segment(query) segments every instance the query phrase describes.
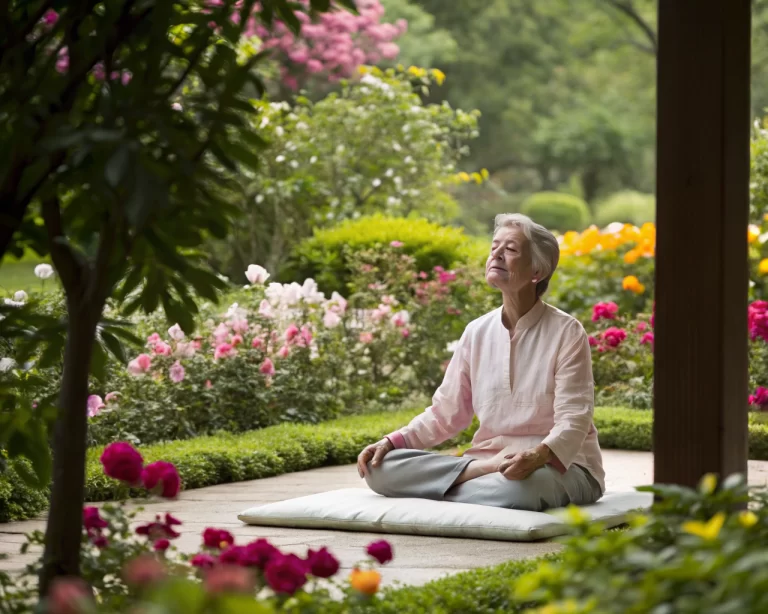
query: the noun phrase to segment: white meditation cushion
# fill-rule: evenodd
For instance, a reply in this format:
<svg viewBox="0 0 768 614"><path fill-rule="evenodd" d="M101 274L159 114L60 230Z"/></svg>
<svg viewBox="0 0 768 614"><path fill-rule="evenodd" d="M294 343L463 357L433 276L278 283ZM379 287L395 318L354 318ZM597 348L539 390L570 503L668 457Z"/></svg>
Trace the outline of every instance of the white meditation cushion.
<svg viewBox="0 0 768 614"><path fill-rule="evenodd" d="M471 504L410 498L389 498L379 495L368 489L350 488L321 493L250 508L238 515L238 519L250 525L316 529L325 529L516 541L531 541L545 539L567 534L568 526L562 517L563 509L553 509L546 512L533 512L507 509ZM607 529L625 523L628 512L648 509L652 503L652 494L637 492L606 493L599 502L581 508L594 521L600 521Z"/></svg>

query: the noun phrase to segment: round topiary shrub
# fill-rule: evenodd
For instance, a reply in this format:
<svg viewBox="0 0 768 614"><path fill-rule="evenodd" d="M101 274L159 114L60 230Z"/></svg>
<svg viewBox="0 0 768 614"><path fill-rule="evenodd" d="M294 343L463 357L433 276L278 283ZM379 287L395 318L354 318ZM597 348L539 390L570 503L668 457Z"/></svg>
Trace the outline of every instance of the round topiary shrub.
<svg viewBox="0 0 768 614"><path fill-rule="evenodd" d="M288 265L281 271L280 278L284 280L301 280L312 277L323 291L345 293L351 270L350 264L356 253L378 247L390 249L394 242L399 252L413 257L419 270L428 271L439 265L447 268L473 259L477 250L474 241L459 228L439 225L422 218L407 218L391 217L378 214L344 222L328 229L316 230L314 236L301 242L294 250Z"/></svg>
<svg viewBox="0 0 768 614"><path fill-rule="evenodd" d="M521 212L530 217L536 222L551 230L563 232L571 230L580 231L590 224L590 213L586 202L580 198L569 194L554 192L540 192L532 195L524 201L521 207Z"/></svg>
<svg viewBox="0 0 768 614"><path fill-rule="evenodd" d="M634 191L621 191L610 196L596 206L595 222L599 227L604 227L614 222L629 223L639 226L647 222L655 222L655 195Z"/></svg>

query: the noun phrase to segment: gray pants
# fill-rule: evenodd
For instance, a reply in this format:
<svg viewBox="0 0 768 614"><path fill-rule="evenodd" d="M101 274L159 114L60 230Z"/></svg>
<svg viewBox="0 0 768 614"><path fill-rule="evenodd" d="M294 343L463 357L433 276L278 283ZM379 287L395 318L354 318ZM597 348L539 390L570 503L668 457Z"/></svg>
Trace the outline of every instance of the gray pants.
<svg viewBox="0 0 768 614"><path fill-rule="evenodd" d="M465 457L448 456L412 449L398 449L389 452L378 467L373 467L369 462L366 480L370 488L377 493L389 497L418 498L477 504L505 508L532 511L543 511L550 508L564 507L570 504L583 505L594 503L602 496L601 488L595 479L582 467L573 464L564 475L549 466L542 467L523 480L510 480L497 472L467 481L455 486L453 484L472 459Z"/></svg>

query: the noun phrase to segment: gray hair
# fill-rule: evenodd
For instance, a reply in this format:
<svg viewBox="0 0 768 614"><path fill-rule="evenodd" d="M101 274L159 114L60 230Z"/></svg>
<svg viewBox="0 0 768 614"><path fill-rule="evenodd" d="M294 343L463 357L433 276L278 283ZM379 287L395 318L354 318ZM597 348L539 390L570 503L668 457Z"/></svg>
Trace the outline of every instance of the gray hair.
<svg viewBox="0 0 768 614"><path fill-rule="evenodd" d="M519 213L506 213L495 216L494 236L503 227L519 227L529 242L532 260L532 267L541 278L536 285L536 295L540 298L546 291L550 281L558 265L560 252L558 241L552 232L541 225L536 223L529 217Z"/></svg>

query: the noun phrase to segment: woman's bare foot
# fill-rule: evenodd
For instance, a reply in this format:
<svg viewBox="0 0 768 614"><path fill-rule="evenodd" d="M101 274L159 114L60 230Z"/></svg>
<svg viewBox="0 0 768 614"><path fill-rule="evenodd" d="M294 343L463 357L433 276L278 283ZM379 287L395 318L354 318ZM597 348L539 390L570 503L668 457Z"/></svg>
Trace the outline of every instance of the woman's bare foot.
<svg viewBox="0 0 768 614"><path fill-rule="evenodd" d="M454 486L466 482L470 480L490 474L498 471L499 461L495 458L487 460L474 460L468 464L452 485Z"/></svg>

